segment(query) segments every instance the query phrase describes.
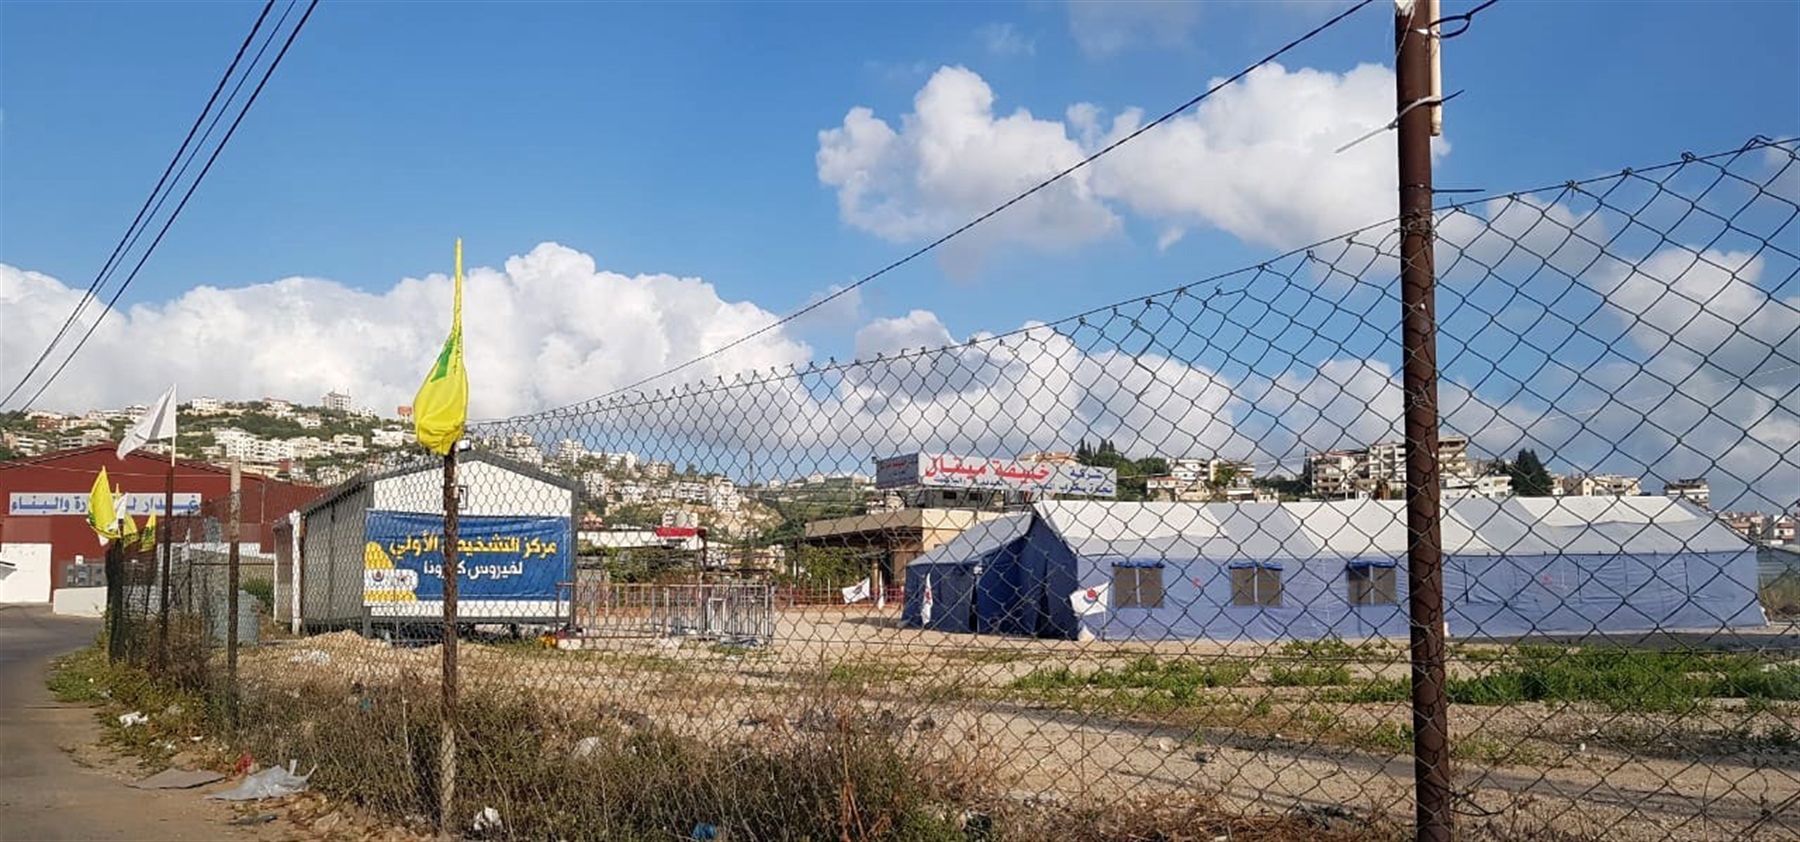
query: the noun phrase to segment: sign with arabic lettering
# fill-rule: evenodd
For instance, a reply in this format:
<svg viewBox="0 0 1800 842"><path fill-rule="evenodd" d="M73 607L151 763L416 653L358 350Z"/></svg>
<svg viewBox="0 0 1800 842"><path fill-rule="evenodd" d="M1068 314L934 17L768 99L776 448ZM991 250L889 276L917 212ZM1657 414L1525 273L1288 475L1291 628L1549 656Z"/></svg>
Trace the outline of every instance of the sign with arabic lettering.
<svg viewBox="0 0 1800 842"><path fill-rule="evenodd" d="M10 494L7 514L11 516L44 516L71 515L85 517L88 511L88 491L76 492L15 492ZM125 493L115 504L115 511L141 517L153 514L168 516L164 509L164 493ZM189 492L173 494L174 513L178 515L192 514L199 510L202 494Z"/></svg>
<svg viewBox="0 0 1800 842"><path fill-rule="evenodd" d="M526 603L555 602L559 583L568 580L573 552L569 519L552 517L470 516L460 516L457 559L459 599ZM364 588L364 604L442 601L444 587L443 516L371 509L366 522Z"/></svg>
<svg viewBox="0 0 1800 842"><path fill-rule="evenodd" d="M1117 476L1113 469L1068 462L1019 461L927 453L917 453L876 460L876 485L878 489L914 487L979 488L1023 491L1036 493L1071 494L1111 497L1116 494Z"/></svg>

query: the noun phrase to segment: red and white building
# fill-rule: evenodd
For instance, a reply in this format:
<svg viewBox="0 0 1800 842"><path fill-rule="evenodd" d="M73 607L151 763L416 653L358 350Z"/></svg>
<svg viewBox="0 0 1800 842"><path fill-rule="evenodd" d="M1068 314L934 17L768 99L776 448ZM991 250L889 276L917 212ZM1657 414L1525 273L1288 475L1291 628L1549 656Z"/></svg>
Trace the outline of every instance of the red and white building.
<svg viewBox="0 0 1800 842"><path fill-rule="evenodd" d="M153 512L161 520L169 517L163 510L168 457L141 450L119 460L114 443L104 443L0 463L0 580L0 602L49 602L55 590L70 585L69 567L79 559L100 564L105 550L86 522L86 503L96 475L103 466L114 489L125 493L125 508L141 525ZM271 524L319 494L321 490L246 473L242 477L241 540L270 552L273 548ZM179 531L186 515L229 495L229 468L180 459L176 462L174 523Z"/></svg>

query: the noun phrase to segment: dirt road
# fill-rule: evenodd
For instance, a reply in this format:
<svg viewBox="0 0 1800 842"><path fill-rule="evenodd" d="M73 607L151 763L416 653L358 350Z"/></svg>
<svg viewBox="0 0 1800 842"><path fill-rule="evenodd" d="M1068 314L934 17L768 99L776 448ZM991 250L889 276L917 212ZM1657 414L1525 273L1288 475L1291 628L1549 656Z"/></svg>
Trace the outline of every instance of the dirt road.
<svg viewBox="0 0 1800 842"><path fill-rule="evenodd" d="M90 708L57 704L45 687L45 671L51 658L88 644L99 628L98 621L56 617L44 606L0 605L0 842L57 842L79 840L252 840L277 838L276 828L249 829L228 825L232 811L222 803L203 801L199 792L145 792L125 786L136 773L129 765L113 762L93 749L99 730Z"/></svg>

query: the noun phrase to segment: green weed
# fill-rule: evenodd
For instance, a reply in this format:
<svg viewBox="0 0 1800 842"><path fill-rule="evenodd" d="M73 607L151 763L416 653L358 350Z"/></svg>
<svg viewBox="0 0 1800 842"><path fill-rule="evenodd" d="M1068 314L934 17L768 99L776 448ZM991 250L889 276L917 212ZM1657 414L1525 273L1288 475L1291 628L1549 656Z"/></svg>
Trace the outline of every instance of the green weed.
<svg viewBox="0 0 1800 842"><path fill-rule="evenodd" d="M1545 759L1542 753L1530 743L1520 740L1508 743L1484 736L1469 734L1451 740L1451 753L1454 758L1487 765L1541 765Z"/></svg>
<svg viewBox="0 0 1800 842"><path fill-rule="evenodd" d="M1322 693L1320 698L1324 701L1358 704L1373 703L1396 703L1409 701L1411 697L1411 678L1376 678L1347 687L1333 688Z"/></svg>
<svg viewBox="0 0 1800 842"><path fill-rule="evenodd" d="M1525 702L1597 702L1617 711L1689 713L1708 698L1759 698L1783 701L1800 699L1800 666L1771 666L1751 654L1699 653L1602 648L1568 650L1546 647L1521 647L1510 665L1482 676L1449 680L1448 689L1452 703L1476 705L1507 705Z"/></svg>
<svg viewBox="0 0 1800 842"><path fill-rule="evenodd" d="M1373 641L1354 643L1333 637L1316 640L1293 640L1282 645L1281 651L1288 655L1315 660L1362 660L1386 648L1385 644Z"/></svg>
<svg viewBox="0 0 1800 842"><path fill-rule="evenodd" d="M1267 682L1270 687L1314 687L1347 685L1352 681L1350 669L1340 663L1328 666L1300 666L1294 667L1283 665L1276 666L1271 671Z"/></svg>
<svg viewBox="0 0 1800 842"><path fill-rule="evenodd" d="M1365 731L1356 732L1350 735L1350 741L1354 746L1367 750L1393 754L1407 753L1413 750L1414 733L1411 725L1384 721Z"/></svg>
<svg viewBox="0 0 1800 842"><path fill-rule="evenodd" d="M223 718L225 699L184 690L171 683L155 681L148 671L127 664L110 662L104 650L98 644L55 660L45 683L59 701L101 705L98 717L106 726L105 741L154 766L167 761L177 748L187 745L188 737L205 733L208 722ZM120 725L115 716L128 712L147 714L149 722L127 728Z"/></svg>
<svg viewBox="0 0 1800 842"><path fill-rule="evenodd" d="M1197 689L1236 686L1248 676L1250 667L1234 660L1206 664L1193 660L1178 659L1163 661L1151 655L1144 655L1129 662L1121 669L1101 668L1089 673L1078 673L1066 667L1042 668L1014 681L1011 687L1026 690L1099 689L1117 689L1158 691L1178 698L1190 696Z"/></svg>

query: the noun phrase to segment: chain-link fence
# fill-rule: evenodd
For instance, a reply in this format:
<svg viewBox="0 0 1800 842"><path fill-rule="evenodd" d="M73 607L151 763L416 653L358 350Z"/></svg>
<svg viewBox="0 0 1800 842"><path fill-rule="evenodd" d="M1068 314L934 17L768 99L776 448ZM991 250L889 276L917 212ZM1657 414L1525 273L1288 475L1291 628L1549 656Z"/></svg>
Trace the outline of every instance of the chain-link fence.
<svg viewBox="0 0 1800 842"><path fill-rule="evenodd" d="M737 374L474 426L449 478L437 460L357 477L303 507L272 561L281 638L235 656L242 739L263 758L318 763L317 784L386 814L499 837L570 839L1386 839L1412 824L1417 716L1408 537L1396 226L1390 222L1239 270L1080 315L940 347L885 347L872 360ZM1441 585L1447 639L1448 774L1458 839L1779 839L1800 836L1800 563L1788 514L1800 493L1800 171L1795 142L1755 141L1740 150L1441 208L1436 217ZM172 624L201 643L168 648L169 671L224 687L220 515L210 507L176 540ZM155 588L127 584L123 599L153 607ZM442 633L452 581L457 635ZM445 497L457 499L454 537L446 536Z"/></svg>
<svg viewBox="0 0 1800 842"><path fill-rule="evenodd" d="M254 489L203 500L198 509L153 523L134 524L138 531L110 543L106 553L109 651L114 657L153 670L179 690L195 693L206 702L209 715L228 723L237 698L236 655L247 647L255 647L277 630L276 596L285 595L276 582L277 573L293 574L291 560L284 569L276 551L284 534L273 528L313 492L300 486L270 487L259 482Z"/></svg>

